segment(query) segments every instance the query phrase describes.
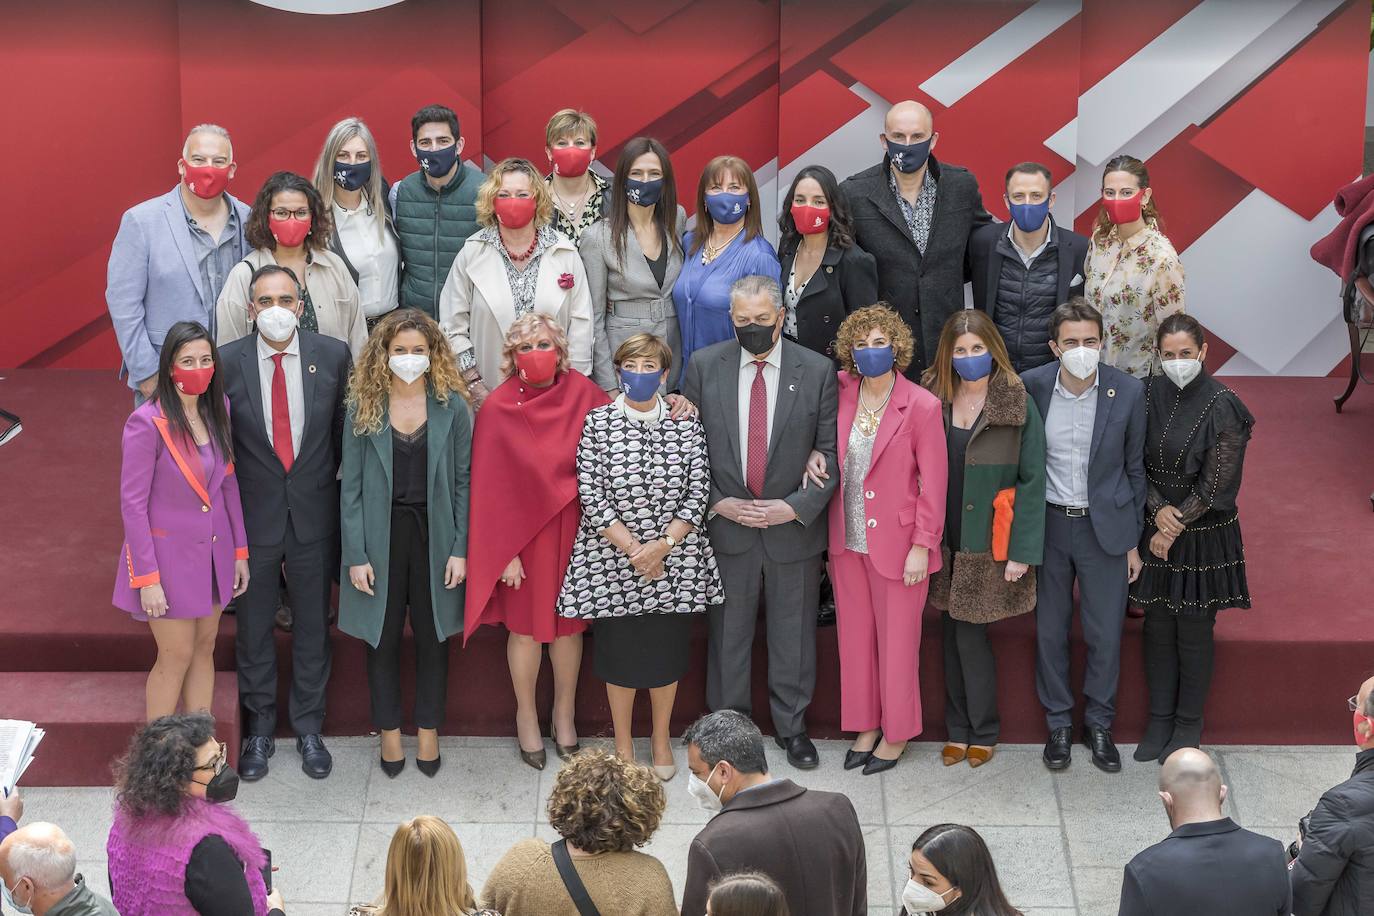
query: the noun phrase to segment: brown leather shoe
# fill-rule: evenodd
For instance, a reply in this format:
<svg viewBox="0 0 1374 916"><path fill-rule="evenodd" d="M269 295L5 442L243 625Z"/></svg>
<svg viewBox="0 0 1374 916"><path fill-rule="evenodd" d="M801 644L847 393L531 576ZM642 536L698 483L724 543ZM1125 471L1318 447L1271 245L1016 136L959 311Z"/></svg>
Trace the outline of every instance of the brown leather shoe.
<svg viewBox="0 0 1374 916"><path fill-rule="evenodd" d="M964 760L968 753L969 749L952 743L947 743L943 748L941 752L941 757L943 765L947 767L952 766Z"/></svg>
<svg viewBox="0 0 1374 916"><path fill-rule="evenodd" d="M967 752L968 761L971 768L977 768L985 764L992 759L995 753L995 746L990 747L970 746Z"/></svg>

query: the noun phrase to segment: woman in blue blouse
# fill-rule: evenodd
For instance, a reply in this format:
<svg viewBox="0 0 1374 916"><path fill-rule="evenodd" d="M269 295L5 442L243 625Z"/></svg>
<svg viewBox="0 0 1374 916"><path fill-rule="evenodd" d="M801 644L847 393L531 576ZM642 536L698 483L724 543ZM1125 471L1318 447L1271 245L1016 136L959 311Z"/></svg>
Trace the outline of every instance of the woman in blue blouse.
<svg viewBox="0 0 1374 916"><path fill-rule="evenodd" d="M744 160L733 156L719 156L710 161L704 170L697 190L695 227L684 236L685 261L673 289L674 304L681 332L683 373L693 352L735 336L729 312L729 291L734 281L749 275L765 275L781 283L781 270L776 251L763 235L759 194L753 172Z"/></svg>

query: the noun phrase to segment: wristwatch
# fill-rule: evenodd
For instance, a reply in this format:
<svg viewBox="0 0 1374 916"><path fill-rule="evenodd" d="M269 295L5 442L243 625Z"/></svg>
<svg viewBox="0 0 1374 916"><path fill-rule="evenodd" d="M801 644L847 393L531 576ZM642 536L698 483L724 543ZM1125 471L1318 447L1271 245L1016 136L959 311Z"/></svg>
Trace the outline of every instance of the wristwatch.
<svg viewBox="0 0 1374 916"><path fill-rule="evenodd" d="M671 551L675 547L682 542L665 533L660 539L666 543Z"/></svg>

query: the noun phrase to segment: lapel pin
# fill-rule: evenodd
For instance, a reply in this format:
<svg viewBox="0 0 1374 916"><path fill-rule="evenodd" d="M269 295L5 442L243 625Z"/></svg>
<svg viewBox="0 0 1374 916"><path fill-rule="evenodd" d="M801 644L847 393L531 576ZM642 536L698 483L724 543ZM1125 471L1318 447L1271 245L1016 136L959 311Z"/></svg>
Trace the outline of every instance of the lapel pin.
<svg viewBox="0 0 1374 916"><path fill-rule="evenodd" d="M833 267L831 266L827 266L826 269L826 273L829 274L833 272Z"/></svg>
<svg viewBox="0 0 1374 916"><path fill-rule="evenodd" d="M308 366L308 371L313 374L317 372L317 366L312 364Z"/></svg>
<svg viewBox="0 0 1374 916"><path fill-rule="evenodd" d="M1107 391L1107 396L1110 398L1114 398L1116 394L1115 388L1109 388ZM314 371L313 365L310 371Z"/></svg>

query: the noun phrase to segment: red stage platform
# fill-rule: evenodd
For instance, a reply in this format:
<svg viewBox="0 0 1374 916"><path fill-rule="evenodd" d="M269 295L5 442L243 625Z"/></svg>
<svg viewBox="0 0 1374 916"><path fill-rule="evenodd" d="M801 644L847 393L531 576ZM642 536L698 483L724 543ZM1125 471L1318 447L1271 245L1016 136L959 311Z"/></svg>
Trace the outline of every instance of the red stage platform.
<svg viewBox="0 0 1374 916"><path fill-rule="evenodd" d="M1218 656L1205 736L1210 742L1260 744L1349 743L1348 722L1342 702L1374 668L1374 593L1367 564L1374 555L1374 520L1367 497L1374 483L1374 391L1360 390L1339 417L1329 401L1341 386L1335 379L1230 379L1258 419L1240 499L1254 609L1225 611L1217 628ZM131 404L129 391L107 371L20 370L0 380L0 405L22 416L25 430L0 453L0 719L18 713L15 693L43 683L47 698L25 697L22 714L41 719L50 732L89 719L82 712L98 679L19 678L17 672L143 672L151 664L155 649L146 629L109 605L122 537L117 497L120 433ZM466 649L453 648L447 734L513 734L513 698L507 677L503 633L485 628ZM991 628L999 663L1004 742L1040 742L1045 729L1034 686L1033 620L1028 616ZM363 646L337 632L326 729L331 734L361 734L370 731ZM1146 717L1138 621L1131 620L1125 633L1117 738L1134 741ZM838 672L834 629L820 631L820 673L810 721L813 735L838 737ZM927 608L920 669L928 739L941 739L943 698L938 618ZM579 725L584 736L608 733L610 720L603 689L586 665L580 694ZM697 626L696 663L679 691L676 724L680 727L703 711L705 626ZM755 653L755 711L768 728L764 654ZM41 757L25 780L30 784L76 779L70 769L45 765ZM218 669L232 671L234 620L226 616L217 656ZM84 778L96 785L109 782L99 763ZM284 673L289 662L285 636L278 636Z"/></svg>

